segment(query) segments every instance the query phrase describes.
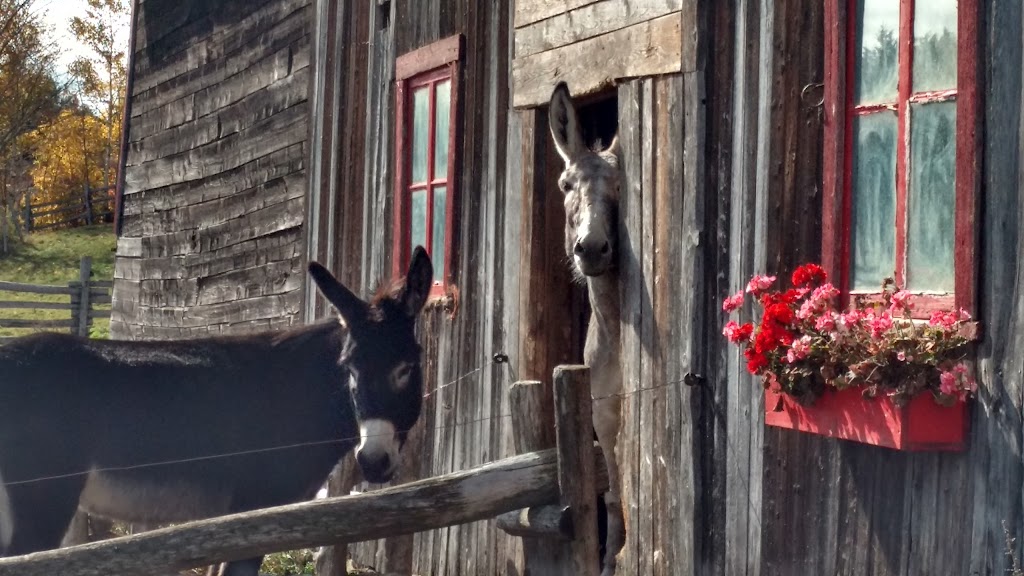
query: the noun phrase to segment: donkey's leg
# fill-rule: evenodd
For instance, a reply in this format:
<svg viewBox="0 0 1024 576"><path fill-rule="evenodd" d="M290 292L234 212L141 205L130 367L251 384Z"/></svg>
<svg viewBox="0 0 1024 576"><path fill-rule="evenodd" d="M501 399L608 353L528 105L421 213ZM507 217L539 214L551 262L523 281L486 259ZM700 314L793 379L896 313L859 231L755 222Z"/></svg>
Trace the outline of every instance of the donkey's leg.
<svg viewBox="0 0 1024 576"><path fill-rule="evenodd" d="M76 512L85 480L84 476L49 480L41 480L35 483L10 486L4 488L9 506L6 512L11 532L4 554L10 556L25 554L38 551L58 548Z"/></svg>
<svg viewBox="0 0 1024 576"><path fill-rule="evenodd" d="M259 557L225 563L221 565L220 576L258 576L258 572L263 560L263 556Z"/></svg>
<svg viewBox="0 0 1024 576"><path fill-rule="evenodd" d="M615 574L616 564L616 556L624 545L625 533L620 497L620 479L615 449L619 427L621 401L617 396L594 401L593 416L595 430L605 459L608 472L609 488L605 495L605 502L607 510L607 539L602 576L611 576Z"/></svg>

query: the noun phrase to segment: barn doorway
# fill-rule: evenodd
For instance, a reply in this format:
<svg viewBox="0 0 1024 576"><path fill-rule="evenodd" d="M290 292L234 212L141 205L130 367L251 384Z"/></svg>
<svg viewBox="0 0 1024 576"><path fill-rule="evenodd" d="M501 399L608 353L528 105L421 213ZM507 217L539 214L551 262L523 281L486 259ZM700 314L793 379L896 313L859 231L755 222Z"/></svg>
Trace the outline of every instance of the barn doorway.
<svg viewBox="0 0 1024 576"><path fill-rule="evenodd" d="M530 109L523 117L523 206L521 229L526 234L522 242L520 282L520 340L518 378L538 380L550 387L552 371L558 364L582 364L587 328L591 312L585 284L574 282L565 249L565 224L564 197L558 186L558 178L564 168L564 162L555 149L550 132L547 106ZM618 94L613 90L574 100L584 139L588 146L606 148L616 135L618 128ZM599 497L597 503L600 540L603 554L606 538L606 514L603 499ZM538 415L538 421L553 421L553 414Z"/></svg>

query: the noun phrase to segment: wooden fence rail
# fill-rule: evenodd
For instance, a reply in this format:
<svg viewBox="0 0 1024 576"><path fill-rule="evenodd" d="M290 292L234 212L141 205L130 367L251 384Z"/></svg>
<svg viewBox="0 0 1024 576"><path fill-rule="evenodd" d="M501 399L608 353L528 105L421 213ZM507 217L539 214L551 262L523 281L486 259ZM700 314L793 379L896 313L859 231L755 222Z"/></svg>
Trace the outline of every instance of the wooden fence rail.
<svg viewBox="0 0 1024 576"><path fill-rule="evenodd" d="M83 257L80 262L79 280L69 282L66 286L54 285L38 285L4 281L0 281L0 292L7 292L49 295L68 295L68 302L7 300L0 294L0 328L27 328L43 330L52 330L65 329L74 334L88 336L93 319L109 317L111 311L104 309L97 309L96 306L111 303L112 281L96 281L92 279L91 257ZM12 318L3 316L3 310L68 310L67 319ZM0 337L0 344L13 339L13 337Z"/></svg>
<svg viewBox="0 0 1024 576"><path fill-rule="evenodd" d="M78 224L83 225L91 225L97 222L110 221L113 216L113 200L109 195L114 186L91 188L86 186L77 199L33 204L31 190L25 192L23 208L21 208L21 226L25 232L28 232Z"/></svg>
<svg viewBox="0 0 1024 576"><path fill-rule="evenodd" d="M568 475L590 470L605 470L602 454L590 435L583 436L589 427L589 386L587 368L565 368L577 374L556 379L564 389L557 393L558 447L520 455L467 470L357 495L336 497L215 518L125 537L0 560L0 576L110 576L177 571L276 552L408 534L491 518L510 511L552 504L566 505L567 499L593 519L592 510L586 510L598 492L607 488L607 478L599 473L586 480L574 476L570 489ZM597 551L596 538L586 537L584 547L570 535L570 565L596 567ZM575 521L580 516L574 509L569 514ZM568 386L579 388L583 384L584 395ZM590 490L586 495L579 488L580 484Z"/></svg>

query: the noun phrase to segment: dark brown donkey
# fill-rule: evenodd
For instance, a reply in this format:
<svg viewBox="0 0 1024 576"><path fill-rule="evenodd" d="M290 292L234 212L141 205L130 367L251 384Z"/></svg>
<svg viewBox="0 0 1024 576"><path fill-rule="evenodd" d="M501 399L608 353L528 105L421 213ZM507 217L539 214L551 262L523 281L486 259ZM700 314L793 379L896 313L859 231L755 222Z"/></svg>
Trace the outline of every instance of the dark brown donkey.
<svg viewBox="0 0 1024 576"><path fill-rule="evenodd" d="M311 498L340 459L354 447L366 480L385 483L394 474L405 435L419 417L422 399L421 349L414 334L416 319L429 293L433 275L430 258L419 246L413 254L404 284L370 302L363 302L316 262L308 266L312 279L343 318L283 332L175 341L141 342L87 340L64 334L40 334L24 337L0 348L0 552L17 555L58 547L78 505L93 514L130 522L172 523L290 503ZM262 557L228 563L223 573L233 576L256 576Z"/></svg>

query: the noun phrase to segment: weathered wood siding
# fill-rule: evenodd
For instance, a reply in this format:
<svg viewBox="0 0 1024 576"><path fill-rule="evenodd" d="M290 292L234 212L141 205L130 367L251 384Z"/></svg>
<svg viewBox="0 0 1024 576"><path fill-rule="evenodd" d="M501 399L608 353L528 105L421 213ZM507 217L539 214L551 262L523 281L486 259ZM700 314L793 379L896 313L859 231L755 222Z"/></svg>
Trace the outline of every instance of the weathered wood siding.
<svg viewBox="0 0 1024 576"><path fill-rule="evenodd" d="M310 38L312 15L308 0L273 0L249 3L241 0L195 1L148 0L139 3L136 26L135 75L125 174L122 235L118 243L111 334L121 338L170 338L217 332L238 332L289 325L299 320L304 278L302 229L305 216Z"/></svg>
<svg viewBox="0 0 1024 576"><path fill-rule="evenodd" d="M622 450L629 533L623 564L626 574L823 575L1005 574L1022 550L1022 433L1024 317L1019 272L1022 255L1020 153L1022 142L1022 15L1020 6L990 0L981 3L984 124L982 207L977 225L980 232L980 317L985 336L977 351L981 383L980 399L972 404L970 446L963 454L905 453L763 426L763 402L758 383L745 373L740 354L721 337L721 299L741 288L752 273L765 271L785 277L800 263L820 259L822 115L818 104L823 63L820 50L825 22L822 3L816 0L695 2L693 29L684 28L684 37L697 37L693 74L626 82L620 89L620 122L628 184L623 194L623 231L633 254L624 256L624 363L627 389L637 392L625 399ZM1008 546L1003 521L1017 540Z"/></svg>
<svg viewBox="0 0 1024 576"><path fill-rule="evenodd" d="M1024 418L1024 307L1019 277L1024 239L1021 226L1022 64L1023 13L1019 5L992 0L981 1L984 131L979 294L984 339L977 350L983 392L972 406L971 444L962 454L910 454L765 427L761 388L746 372L739 353L721 337L721 302L757 271L788 275L797 264L820 259L823 114L818 104L823 76L824 8L821 0L695 0L631 2L630 19L601 29L617 0L461 2L454 0L394 0L382 3L347 3L320 37L337 63L322 83L336 116L323 120L322 138L347 141L327 146L314 199L319 209L311 254L339 265L368 292L389 272L394 162L394 57L456 33L464 35L459 222L454 280L459 292L454 315L436 305L421 323L431 394L408 454L415 461L402 478L436 475L509 454L507 385L517 378L549 379L552 365L578 359L577 301L563 264L561 199L553 183L561 164L551 149L544 104L556 79L581 77L538 74L523 84L533 93L521 111L512 110L519 86L516 59L546 55L673 15L678 29L678 63L667 73L616 82L626 178L621 209L625 392L620 454L629 534L621 574L800 575L1004 575L1010 564L1002 522L1017 539L1010 549L1020 559L1024 534ZM357 560L421 574L520 574L519 545L486 522L354 547ZM620 73L582 59L598 80L590 91L610 86ZM490 363L496 352L508 353L512 368ZM568 26L566 14L591 15ZM568 71L577 62L562 52Z"/></svg>
<svg viewBox="0 0 1024 576"><path fill-rule="evenodd" d="M559 81L566 81L572 88L574 96L588 95L613 87L618 79L643 77L680 71L683 45L693 39L683 39L682 32L687 25L681 10L685 0L573 0L548 2L541 0L517 0L515 4L514 33L515 57L512 63L513 101L515 107L528 107L546 104L553 86Z"/></svg>
<svg viewBox="0 0 1024 576"><path fill-rule="evenodd" d="M409 442L399 481L468 468L512 453L507 388L515 379L518 364L520 297L520 215L523 208L521 163L523 124L510 106L511 2L468 2L452 0L394 0L390 2L339 3L336 11L326 2L319 8L326 21L317 39L318 64L330 58L335 64L322 69L322 90L333 93L327 103L334 117L318 116L313 128L323 153L314 166L315 231L311 229L311 256L331 261L367 293L390 276L394 195L395 115L394 67L397 56L460 33L464 47L459 95L458 194L453 268L455 292L454 309L442 300L429 304L419 327L423 341L427 391L437 390L426 399L423 416ZM518 542L497 532L490 521L419 534L411 538L351 546L355 560L387 570L410 570L418 574L504 574L507 560L516 563ZM508 354L510 364L494 364L495 353ZM560 211L549 217L562 226ZM563 292L572 292L566 277Z"/></svg>

